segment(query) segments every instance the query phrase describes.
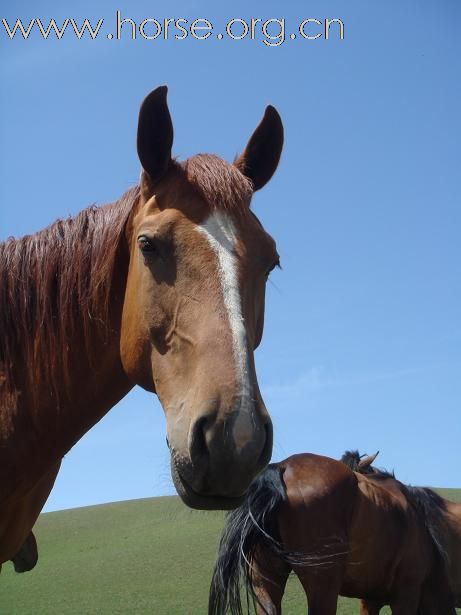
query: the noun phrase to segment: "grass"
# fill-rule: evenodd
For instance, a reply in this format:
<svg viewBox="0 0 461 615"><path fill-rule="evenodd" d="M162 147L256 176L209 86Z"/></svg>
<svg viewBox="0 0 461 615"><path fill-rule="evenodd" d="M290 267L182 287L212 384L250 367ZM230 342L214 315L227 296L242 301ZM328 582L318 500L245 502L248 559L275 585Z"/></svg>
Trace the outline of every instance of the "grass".
<svg viewBox="0 0 461 615"><path fill-rule="evenodd" d="M208 588L219 535L223 525L224 513L192 511L184 507L176 496L130 501L44 514L39 518L35 531L39 545L39 563L34 571L21 575L15 574L10 563L4 566L0 579L0 611L2 615L153 615L195 615L206 613ZM284 615L296 615L305 612L305 597L295 577L289 579L284 601ZM341 599L338 609L340 615L358 614L357 600ZM440 490L442 495L461 502L461 490Z"/></svg>

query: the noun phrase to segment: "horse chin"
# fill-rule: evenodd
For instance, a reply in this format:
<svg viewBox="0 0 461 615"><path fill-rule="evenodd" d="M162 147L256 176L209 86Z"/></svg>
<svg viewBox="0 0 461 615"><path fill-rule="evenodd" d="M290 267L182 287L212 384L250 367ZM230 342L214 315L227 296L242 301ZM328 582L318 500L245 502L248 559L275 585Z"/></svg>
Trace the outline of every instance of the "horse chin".
<svg viewBox="0 0 461 615"><path fill-rule="evenodd" d="M202 510L232 510L238 507L243 502L244 496L236 497L230 497L214 495L203 495L194 491L186 481L182 478L173 461L171 463L171 471L173 482L177 492L184 504L193 509Z"/></svg>

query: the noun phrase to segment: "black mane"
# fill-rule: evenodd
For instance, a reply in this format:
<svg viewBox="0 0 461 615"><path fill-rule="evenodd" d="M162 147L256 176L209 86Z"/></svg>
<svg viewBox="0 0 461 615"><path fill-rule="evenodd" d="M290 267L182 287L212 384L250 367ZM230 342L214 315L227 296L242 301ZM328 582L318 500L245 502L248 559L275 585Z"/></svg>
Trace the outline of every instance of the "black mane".
<svg viewBox="0 0 461 615"><path fill-rule="evenodd" d="M395 474L386 470L377 468L374 466L369 466L365 472L359 468L359 464L361 460L364 455L360 455L358 449L353 451L345 451L340 460L343 463L353 471L369 476L374 479L386 479L390 478L395 479Z"/></svg>
<svg viewBox="0 0 461 615"><path fill-rule="evenodd" d="M441 496L431 489L426 487L416 487L403 485L405 494L420 520L425 526L431 537L439 554L446 563L448 559L448 555L444 546L444 527L445 523L444 514L446 510L446 502Z"/></svg>
<svg viewBox="0 0 461 615"><path fill-rule="evenodd" d="M343 463L352 470L355 471L357 470L361 457L358 450L352 451L345 451L340 460Z"/></svg>

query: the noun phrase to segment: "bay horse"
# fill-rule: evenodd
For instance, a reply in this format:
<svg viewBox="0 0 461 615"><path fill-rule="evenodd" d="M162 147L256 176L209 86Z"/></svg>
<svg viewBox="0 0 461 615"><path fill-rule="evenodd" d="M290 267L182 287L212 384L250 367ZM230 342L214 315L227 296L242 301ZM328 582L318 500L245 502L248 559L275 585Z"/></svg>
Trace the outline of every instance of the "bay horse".
<svg viewBox="0 0 461 615"><path fill-rule="evenodd" d="M139 184L110 205L88 208L69 220L60 220L38 233L18 239L10 239L0 245L0 563L17 557L29 539L31 530L53 486L63 455L136 384L157 395L165 412L173 482L185 504L197 509L230 509L239 504L253 477L269 462L272 448L272 425L258 387L253 354L263 333L265 283L272 269L280 264L275 242L249 208L252 195L270 180L278 165L283 143L283 126L278 112L269 105L242 154L231 164L213 155L199 154L181 163L172 158L173 126L167 103L167 89L165 85L150 92L140 107L136 146L142 169Z"/></svg>
<svg viewBox="0 0 461 615"><path fill-rule="evenodd" d="M426 496L420 500L420 504L426 504L427 508L426 516L431 518L428 528L431 533L435 542L439 544L442 551L445 555L445 561L440 563L445 564L445 570L453 597L455 607L461 607L461 503L455 503L443 498L431 489L423 488L418 491ZM372 464L378 453L370 457L360 456L358 451L347 451L340 460L355 471L369 476L379 481L389 489L396 489L404 492L415 489L406 486L396 479L394 475L375 468ZM360 615L378 615L385 603L378 601L360 600Z"/></svg>
<svg viewBox="0 0 461 615"><path fill-rule="evenodd" d="M352 470L343 462L312 454L298 454L267 467L252 483L241 506L229 514L221 539L210 588L209 615L229 613L240 615L244 613L240 585L242 580L246 589L248 607L252 599L257 614L281 614L281 602L288 576L292 570L299 578L307 597L309 615L332 615L336 613L338 596L365 598L371 603L380 601L391 605L393 615L455 615L453 599L442 562L445 554L427 528L438 515L422 491L415 489L404 494L401 489L389 490L380 481Z"/></svg>

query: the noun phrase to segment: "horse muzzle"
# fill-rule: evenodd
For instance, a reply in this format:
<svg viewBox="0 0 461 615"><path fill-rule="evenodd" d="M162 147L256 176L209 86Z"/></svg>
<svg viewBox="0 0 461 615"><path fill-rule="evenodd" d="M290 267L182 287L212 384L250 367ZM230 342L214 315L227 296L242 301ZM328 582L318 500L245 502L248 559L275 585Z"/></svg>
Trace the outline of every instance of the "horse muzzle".
<svg viewBox="0 0 461 615"><path fill-rule="evenodd" d="M232 413L224 420L217 420L216 415L208 414L197 419L190 425L186 446L181 447L171 434L168 440L171 456L171 473L176 490L185 504L192 508L209 510L216 509L229 510L239 506L252 480L269 462L272 451L272 424L264 407L264 412L255 412L254 408L242 414L242 410Z"/></svg>

